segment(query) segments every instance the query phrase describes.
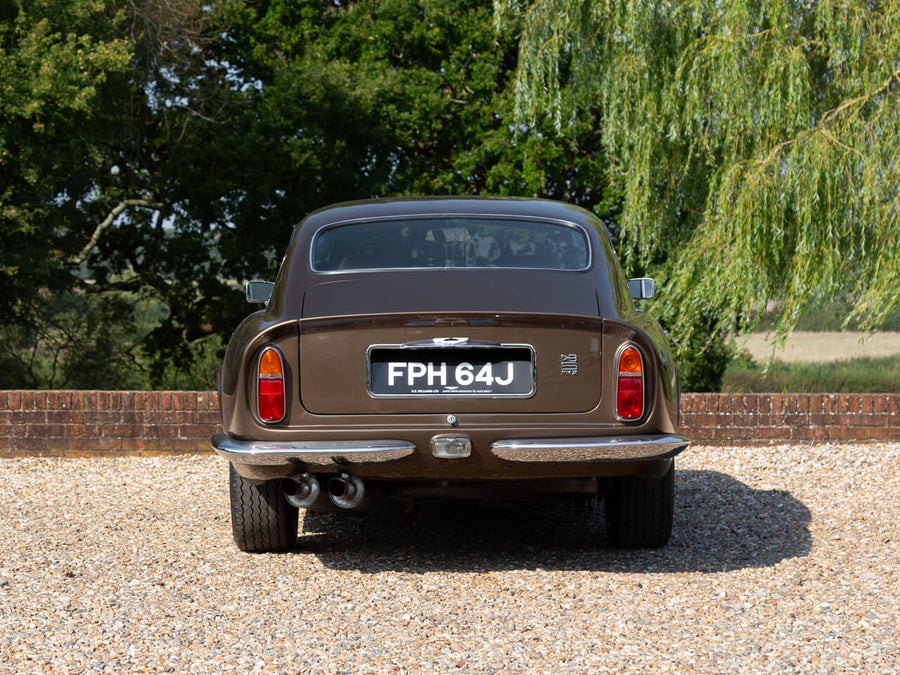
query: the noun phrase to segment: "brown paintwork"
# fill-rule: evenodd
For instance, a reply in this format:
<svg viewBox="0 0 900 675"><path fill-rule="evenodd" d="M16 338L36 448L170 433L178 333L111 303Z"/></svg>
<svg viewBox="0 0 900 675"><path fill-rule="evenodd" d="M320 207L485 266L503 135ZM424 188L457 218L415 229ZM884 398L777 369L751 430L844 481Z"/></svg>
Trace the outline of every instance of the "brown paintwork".
<svg viewBox="0 0 900 675"><path fill-rule="evenodd" d="M219 396L225 433L242 440L291 441L402 439L416 443L417 451L406 459L384 464L353 467L353 473L369 480L475 480L602 476L658 472L660 462L507 463L489 454L490 442L500 439L675 433L678 422L678 377L662 330L651 316L635 309L603 225L591 214L574 206L540 200L435 198L370 201L340 205L312 213L295 229L267 309L250 315L233 334L219 378ZM482 269L315 273L309 267L309 246L315 232L324 225L359 219L451 214L523 216L574 223L587 229L593 254L592 267L585 271ZM538 358L535 394L526 398L374 398L366 389L366 350L373 344L399 344L442 337L533 345ZM259 350L272 343L284 354L288 410L284 421L268 426L256 418L254 368ZM647 415L636 423L615 420L615 355L624 341L638 345L644 357ZM435 435L455 432L472 437L473 455L466 459L439 459L432 456L429 443ZM263 467L235 466L246 478L273 478L305 470L296 464ZM578 353L578 376L560 374L560 354ZM325 472L348 470L337 462ZM456 415L458 425L448 425L447 415Z"/></svg>

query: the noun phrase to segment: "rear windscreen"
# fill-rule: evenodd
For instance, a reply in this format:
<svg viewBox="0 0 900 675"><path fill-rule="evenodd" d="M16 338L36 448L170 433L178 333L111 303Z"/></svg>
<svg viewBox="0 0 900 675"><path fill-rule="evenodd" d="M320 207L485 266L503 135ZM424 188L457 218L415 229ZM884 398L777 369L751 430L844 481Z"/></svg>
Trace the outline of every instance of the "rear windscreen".
<svg viewBox="0 0 900 675"><path fill-rule="evenodd" d="M441 217L357 222L328 227L319 231L314 239L311 260L313 270L319 272L384 269L456 268L519 268L569 270L586 270L590 262L588 239L581 227L561 223L520 219L461 217Z"/></svg>

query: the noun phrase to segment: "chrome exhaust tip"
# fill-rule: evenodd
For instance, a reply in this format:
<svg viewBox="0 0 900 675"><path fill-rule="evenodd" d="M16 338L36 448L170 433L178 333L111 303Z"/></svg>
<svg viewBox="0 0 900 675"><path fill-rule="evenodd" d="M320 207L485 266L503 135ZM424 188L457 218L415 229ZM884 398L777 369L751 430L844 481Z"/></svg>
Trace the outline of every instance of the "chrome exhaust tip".
<svg viewBox="0 0 900 675"><path fill-rule="evenodd" d="M281 484L281 489L285 498L291 506L299 508L307 508L313 504L319 496L320 492L320 487L316 478L307 473L282 479Z"/></svg>
<svg viewBox="0 0 900 675"><path fill-rule="evenodd" d="M362 502L365 496L365 490L363 482L360 478L343 473L329 481L327 485L330 498L333 504L338 507L344 509L353 509L359 506Z"/></svg>

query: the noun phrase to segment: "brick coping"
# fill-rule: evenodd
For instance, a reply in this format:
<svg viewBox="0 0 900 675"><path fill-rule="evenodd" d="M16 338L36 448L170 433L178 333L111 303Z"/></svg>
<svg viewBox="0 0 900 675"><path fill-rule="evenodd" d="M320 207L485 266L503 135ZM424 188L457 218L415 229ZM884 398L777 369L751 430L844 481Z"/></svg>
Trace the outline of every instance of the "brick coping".
<svg viewBox="0 0 900 675"><path fill-rule="evenodd" d="M0 390L0 457L43 456L72 457L95 456L148 456L211 452L209 437L221 429L216 392L204 391L84 391ZM700 445L757 445L804 442L869 442L900 441L900 394L707 394L689 393L682 396L681 431Z"/></svg>

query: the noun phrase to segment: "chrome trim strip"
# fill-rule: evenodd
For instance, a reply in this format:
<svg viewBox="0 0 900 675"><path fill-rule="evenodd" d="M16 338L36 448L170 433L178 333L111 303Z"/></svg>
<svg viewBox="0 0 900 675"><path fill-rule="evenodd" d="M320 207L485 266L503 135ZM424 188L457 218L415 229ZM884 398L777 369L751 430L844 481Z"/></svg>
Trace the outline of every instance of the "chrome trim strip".
<svg viewBox="0 0 900 675"><path fill-rule="evenodd" d="M507 461L524 462L570 462L659 459L675 456L690 445L690 439L685 436L674 434L658 435L531 439L512 439L495 441L491 445L491 453L496 457Z"/></svg>
<svg viewBox="0 0 900 675"><path fill-rule="evenodd" d="M320 466L381 463L399 460L411 455L415 450L415 445L409 441L397 440L325 441L243 441L232 438L225 434L220 433L213 436L211 440L216 452L233 463L257 465L273 465L299 463Z"/></svg>

